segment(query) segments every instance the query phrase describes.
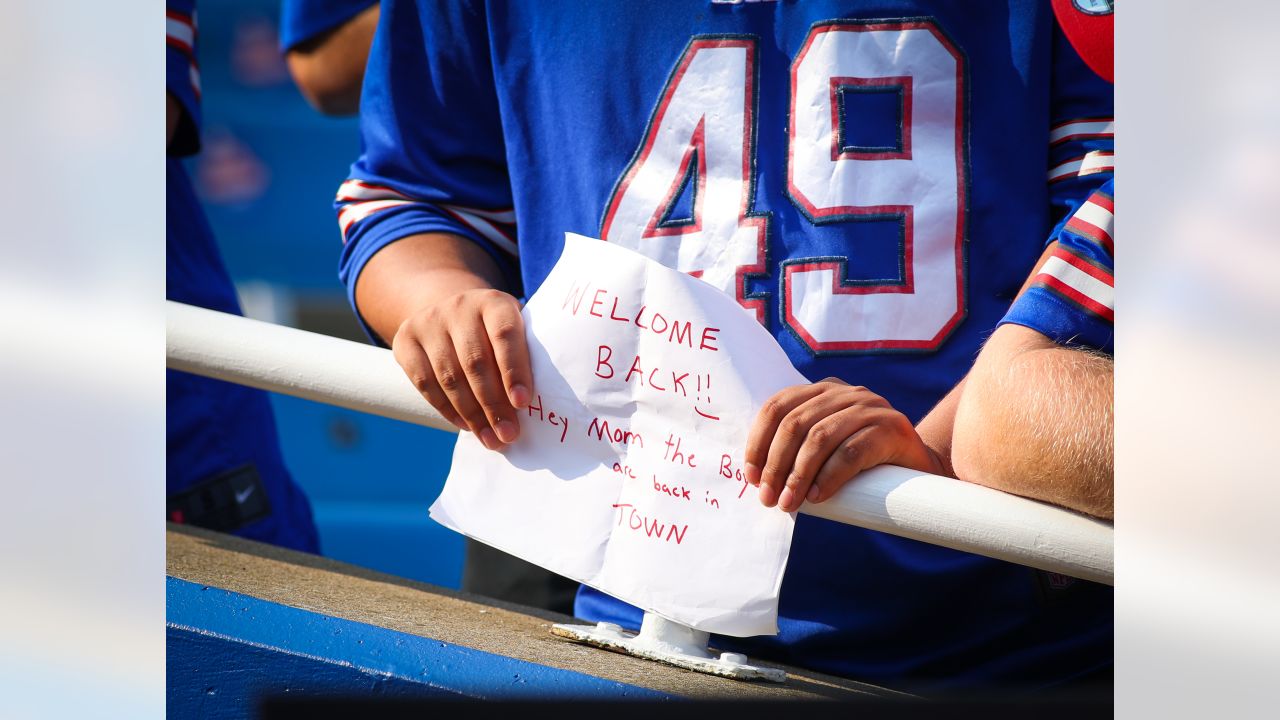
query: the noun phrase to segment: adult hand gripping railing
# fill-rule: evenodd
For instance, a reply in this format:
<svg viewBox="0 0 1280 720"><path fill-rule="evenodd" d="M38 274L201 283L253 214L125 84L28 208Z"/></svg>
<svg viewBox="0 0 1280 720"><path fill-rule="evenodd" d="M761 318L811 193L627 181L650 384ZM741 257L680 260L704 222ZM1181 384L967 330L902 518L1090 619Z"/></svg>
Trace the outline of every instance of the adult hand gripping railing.
<svg viewBox="0 0 1280 720"><path fill-rule="evenodd" d="M963 481L926 474L894 466L882 466L863 473L822 504L804 503L802 513L1096 582L1114 585L1113 532L1112 524L1060 508ZM388 350L173 302L167 302L167 365L174 369L448 431L456 431L413 389ZM647 618L654 631L636 640L652 640L656 647L670 647L681 626ZM706 633L695 634L675 645L689 649L698 644L705 648Z"/></svg>

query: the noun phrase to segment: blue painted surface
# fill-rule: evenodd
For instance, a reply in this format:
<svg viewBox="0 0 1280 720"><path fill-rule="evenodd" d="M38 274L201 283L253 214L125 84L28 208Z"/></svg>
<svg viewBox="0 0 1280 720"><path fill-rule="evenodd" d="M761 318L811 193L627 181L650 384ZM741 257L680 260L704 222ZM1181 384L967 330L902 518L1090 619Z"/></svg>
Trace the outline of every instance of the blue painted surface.
<svg viewBox="0 0 1280 720"><path fill-rule="evenodd" d="M443 488L457 435L299 399L272 395L285 462L311 500L325 556L444 587L460 587L465 539L431 520L427 510Z"/></svg>
<svg viewBox="0 0 1280 720"><path fill-rule="evenodd" d="M336 618L174 578L167 577L167 709L170 717L232 718L251 717L260 698L271 695L517 699L672 699L669 695L568 670L557 669L366 624Z"/></svg>
<svg viewBox="0 0 1280 720"><path fill-rule="evenodd" d="M190 167L230 272L236 280L256 279L312 291L343 292L336 273L341 240L332 206L333 196L359 152L358 119L324 117L309 107L292 82L278 48L279 0L223 0L199 4L199 53L205 123L204 150Z"/></svg>

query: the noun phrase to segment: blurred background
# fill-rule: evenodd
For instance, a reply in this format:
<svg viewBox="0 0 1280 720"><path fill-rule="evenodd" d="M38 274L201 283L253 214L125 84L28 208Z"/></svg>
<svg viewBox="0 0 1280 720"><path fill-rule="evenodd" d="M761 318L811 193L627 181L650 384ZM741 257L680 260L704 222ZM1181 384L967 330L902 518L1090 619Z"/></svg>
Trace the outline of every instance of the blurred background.
<svg viewBox="0 0 1280 720"><path fill-rule="evenodd" d="M359 151L358 119L325 117L310 107L293 84L279 47L279 0L217 0L200 5L200 55L205 127L202 152L186 161L247 317L363 342L370 341L355 320L336 272L341 240L331 202ZM323 555L454 589L461 583L463 538L430 520L426 510L442 488L450 463L455 435L273 393L271 397L286 465L311 499Z"/></svg>

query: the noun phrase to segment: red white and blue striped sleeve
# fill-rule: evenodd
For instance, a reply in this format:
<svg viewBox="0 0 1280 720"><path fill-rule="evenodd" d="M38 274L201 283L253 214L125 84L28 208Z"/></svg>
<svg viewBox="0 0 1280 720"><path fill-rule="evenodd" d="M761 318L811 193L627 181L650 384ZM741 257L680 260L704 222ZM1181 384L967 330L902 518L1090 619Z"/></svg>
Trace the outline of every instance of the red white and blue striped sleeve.
<svg viewBox="0 0 1280 720"><path fill-rule="evenodd" d="M517 224L482 8L461 2L422 12L416 2L383 1L378 27L368 60L361 103L362 154L337 192L335 207L344 245L338 272L358 317L354 291L360 272L375 253L402 238L423 233L449 233L469 239L488 252L507 275L512 289L519 286Z"/></svg>
<svg viewBox="0 0 1280 720"><path fill-rule="evenodd" d="M1091 347L1109 354L1113 353L1114 294L1114 181L1109 181L1091 195L1065 222L1056 237L1056 244L1030 286L1015 302L1001 322L1028 326L1062 345Z"/></svg>
<svg viewBox="0 0 1280 720"><path fill-rule="evenodd" d="M179 155L193 154L199 150L199 134L201 123L201 92L199 66L196 58L197 38L195 0L168 0L166 7L166 61L167 91L181 104L186 117L170 147L170 154Z"/></svg>
<svg viewBox="0 0 1280 720"><path fill-rule="evenodd" d="M514 210L490 210L448 203L417 200L391 187L353 178L341 184L335 200L337 205L339 226L345 242L354 225L377 213L396 208L411 209L418 205L427 205L441 212L462 227L479 235L512 258L519 256L514 233L515 219Z"/></svg>

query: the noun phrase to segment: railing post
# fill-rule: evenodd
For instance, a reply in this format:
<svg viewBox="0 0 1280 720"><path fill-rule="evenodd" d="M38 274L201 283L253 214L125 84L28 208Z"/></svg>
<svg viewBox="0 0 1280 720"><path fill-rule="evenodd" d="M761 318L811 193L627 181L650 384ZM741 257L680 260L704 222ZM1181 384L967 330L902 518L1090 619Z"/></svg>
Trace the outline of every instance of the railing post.
<svg viewBox="0 0 1280 720"><path fill-rule="evenodd" d="M592 625L555 624L552 629L553 634L589 645L615 650L688 669L740 680L760 679L775 682L784 682L787 674L782 669L751 664L745 654L726 652L714 657L707 646L710 634L646 611L643 617L640 634L627 631L614 623L602 622Z"/></svg>

